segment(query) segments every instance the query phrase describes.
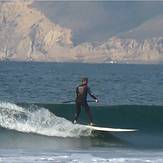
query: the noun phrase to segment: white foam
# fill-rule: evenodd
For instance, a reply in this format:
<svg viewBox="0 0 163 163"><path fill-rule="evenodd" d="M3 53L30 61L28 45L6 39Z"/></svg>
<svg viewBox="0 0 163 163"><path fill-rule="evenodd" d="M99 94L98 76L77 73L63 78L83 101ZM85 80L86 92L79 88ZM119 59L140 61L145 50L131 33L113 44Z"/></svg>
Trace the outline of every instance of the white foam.
<svg viewBox="0 0 163 163"><path fill-rule="evenodd" d="M82 155L76 156L72 155L68 156L53 156L55 155L45 156L38 155L36 156L32 155L22 156L12 156L0 157L0 161L3 162L16 162L14 163L21 162L54 162L71 163L90 163L162 163L163 161L163 159L161 158L154 159L140 158L107 158L103 158L92 156L88 154L86 155Z"/></svg>
<svg viewBox="0 0 163 163"><path fill-rule="evenodd" d="M43 108L25 108L18 106L18 105L6 102L0 102L0 126L5 127L3 128L11 129L23 132L40 134L48 136L67 137L71 137L90 136L92 131L92 130L85 127L77 124L75 125L73 124L69 121L64 118L58 117L47 109Z"/></svg>
<svg viewBox="0 0 163 163"><path fill-rule="evenodd" d="M105 151L100 150L94 151L88 150L82 151L84 150L75 150L69 151L71 150L65 151L43 151L36 150L36 151L31 150L31 151L27 150L13 149L6 149L0 150L0 162L16 162L14 163L21 162L30 162L28 163L35 162L40 162L38 163L45 162L52 162L73 163L162 163L163 161L163 154L162 150L134 150L130 149L126 150L124 148L119 150L114 148L110 148Z"/></svg>

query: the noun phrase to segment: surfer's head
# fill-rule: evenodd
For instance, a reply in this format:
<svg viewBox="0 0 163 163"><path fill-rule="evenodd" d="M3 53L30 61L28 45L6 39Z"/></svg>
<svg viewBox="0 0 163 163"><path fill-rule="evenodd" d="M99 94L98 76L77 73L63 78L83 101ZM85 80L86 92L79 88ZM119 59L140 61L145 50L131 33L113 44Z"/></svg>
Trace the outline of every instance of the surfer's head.
<svg viewBox="0 0 163 163"><path fill-rule="evenodd" d="M86 85L87 83L88 85L88 78L84 77L83 79L82 77L82 84Z"/></svg>

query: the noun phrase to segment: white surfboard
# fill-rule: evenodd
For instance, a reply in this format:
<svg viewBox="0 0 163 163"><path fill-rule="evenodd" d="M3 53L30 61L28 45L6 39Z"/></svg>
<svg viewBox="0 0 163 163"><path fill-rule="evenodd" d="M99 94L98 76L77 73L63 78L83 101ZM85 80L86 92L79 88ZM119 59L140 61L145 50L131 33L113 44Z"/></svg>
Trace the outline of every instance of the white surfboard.
<svg viewBox="0 0 163 163"><path fill-rule="evenodd" d="M101 131L114 132L130 132L137 131L137 129L126 129L116 128L112 128L100 127L85 125L83 125L87 128L89 128L93 130Z"/></svg>

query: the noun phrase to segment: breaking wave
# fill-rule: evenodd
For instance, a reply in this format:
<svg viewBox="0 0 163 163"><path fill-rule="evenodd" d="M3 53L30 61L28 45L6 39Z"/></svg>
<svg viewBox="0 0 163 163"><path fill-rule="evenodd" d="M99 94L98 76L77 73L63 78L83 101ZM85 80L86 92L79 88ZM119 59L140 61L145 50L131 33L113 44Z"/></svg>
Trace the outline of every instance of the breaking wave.
<svg viewBox="0 0 163 163"><path fill-rule="evenodd" d="M7 129L14 130L27 133L32 133L44 135L48 136L65 137L73 137L90 136L92 132L91 129L89 129L83 126L79 125L78 124L74 125L69 121L64 118L59 117L54 114L47 109L43 108L44 107L39 107L35 105L31 105L27 108L19 106L15 104L6 102L0 102L0 126Z"/></svg>

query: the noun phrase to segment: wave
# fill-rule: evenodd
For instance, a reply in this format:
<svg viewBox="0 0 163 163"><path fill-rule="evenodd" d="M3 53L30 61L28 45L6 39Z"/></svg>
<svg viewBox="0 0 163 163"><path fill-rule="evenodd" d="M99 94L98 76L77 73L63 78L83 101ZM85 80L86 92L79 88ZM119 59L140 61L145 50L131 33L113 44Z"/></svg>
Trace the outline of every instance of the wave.
<svg viewBox="0 0 163 163"><path fill-rule="evenodd" d="M59 147L64 140L56 140L56 138L66 138L64 145L67 144L71 145L77 143L75 138L80 138L77 146L82 146L84 143L86 147L89 144L107 146L111 144L118 145L124 145L146 146L159 147L163 148L163 142L162 138L163 134L162 128L163 124L163 117L162 119L163 111L162 106L141 106L133 105L129 106L125 105L113 106L91 106L94 120L97 126L109 127L120 128L131 128L138 129L138 132L126 133L111 133L98 131L96 132L83 126L78 124L74 125L71 122L74 115L75 109L75 105L55 104L34 104L22 103L16 104L5 102L0 102L0 124L1 128L0 143L2 137L8 135L12 135L10 131L14 131L14 135L16 135L20 138L14 140L20 141L21 137L19 133L25 134L25 138L29 133L46 136L48 137L43 140L48 139L55 138L55 146L59 141ZM85 125L88 121L87 117L83 110L80 116L79 123L84 123ZM30 141L32 142L37 140L33 135ZM54 145L54 140L48 140L47 142ZM40 142L39 140L38 144L42 143L42 138L39 137Z"/></svg>
<svg viewBox="0 0 163 163"><path fill-rule="evenodd" d="M64 118L59 117L57 116L53 113L49 111L49 110L42 107L38 107L35 105L31 105L28 107L22 107L15 104L5 102L1 102L0 105L0 126L7 129L10 129L22 132L29 133L34 133L48 136L65 137L73 137L86 136L90 136L92 131L89 129L80 125L74 125L69 121Z"/></svg>
<svg viewBox="0 0 163 163"><path fill-rule="evenodd" d="M75 113L75 105L71 104L46 104L36 103L38 104L22 103L16 104L5 102L0 102L0 124L1 126L9 129L13 129L24 132L31 132L45 135L49 136L70 137L88 136L92 135L91 130L83 126L78 124L74 126L71 122ZM137 129L141 132L159 133L163 132L162 128L163 124L163 117L162 119L163 111L163 106L131 105L119 105L117 106L92 106L91 108L93 116L94 121L97 126L119 128L132 128ZM88 123L88 119L83 108L79 119L79 123L86 124Z"/></svg>
<svg viewBox="0 0 163 163"><path fill-rule="evenodd" d="M121 128L133 128L138 129L142 132L163 132L162 128L163 124L163 117L162 119L163 111L163 106L147 105L116 105L114 106L92 106L91 109L93 116L94 123L98 126L108 127ZM50 112L55 113L56 116L63 117L71 121L73 118L75 110L75 105L71 104L36 104L37 106L42 107L43 107L49 110ZM81 113L79 121L81 122L79 123L88 123L88 118L83 109ZM21 104L22 106L26 106L28 104Z"/></svg>

